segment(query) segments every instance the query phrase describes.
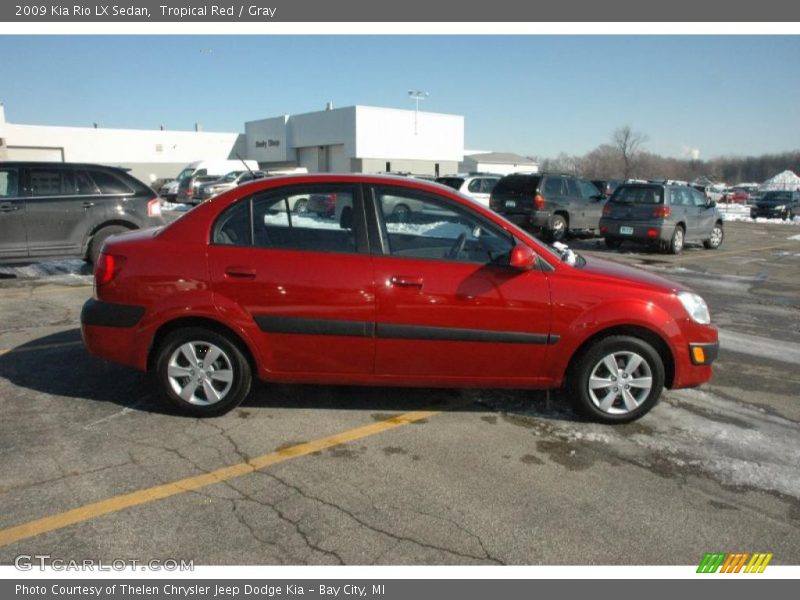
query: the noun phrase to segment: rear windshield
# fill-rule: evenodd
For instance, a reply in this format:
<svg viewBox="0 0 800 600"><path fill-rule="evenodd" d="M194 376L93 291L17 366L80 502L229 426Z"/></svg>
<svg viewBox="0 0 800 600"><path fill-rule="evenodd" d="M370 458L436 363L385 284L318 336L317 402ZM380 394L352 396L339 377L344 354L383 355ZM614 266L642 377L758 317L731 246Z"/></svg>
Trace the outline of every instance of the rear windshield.
<svg viewBox="0 0 800 600"><path fill-rule="evenodd" d="M616 189L609 201L617 203L638 204L663 204L664 192L663 187L650 185L622 185Z"/></svg>
<svg viewBox="0 0 800 600"><path fill-rule="evenodd" d="M459 190L464 181L464 178L450 177L440 177L435 180L438 183L445 185L454 189Z"/></svg>
<svg viewBox="0 0 800 600"><path fill-rule="evenodd" d="M531 196L535 194L541 180L541 176L519 175L511 175L500 179L494 188L492 193L496 195L504 194L515 195L522 195Z"/></svg>

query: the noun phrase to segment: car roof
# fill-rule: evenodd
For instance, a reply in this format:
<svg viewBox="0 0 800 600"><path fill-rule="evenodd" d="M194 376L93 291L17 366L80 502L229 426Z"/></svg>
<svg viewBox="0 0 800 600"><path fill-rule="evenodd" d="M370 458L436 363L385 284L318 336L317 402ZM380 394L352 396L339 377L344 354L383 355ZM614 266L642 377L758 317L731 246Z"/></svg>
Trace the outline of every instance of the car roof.
<svg viewBox="0 0 800 600"><path fill-rule="evenodd" d="M4 160L0 162L0 166L38 167L58 167L91 168L112 169L118 171L126 172L130 170L124 167L108 165L96 163L69 162L53 161L28 161Z"/></svg>

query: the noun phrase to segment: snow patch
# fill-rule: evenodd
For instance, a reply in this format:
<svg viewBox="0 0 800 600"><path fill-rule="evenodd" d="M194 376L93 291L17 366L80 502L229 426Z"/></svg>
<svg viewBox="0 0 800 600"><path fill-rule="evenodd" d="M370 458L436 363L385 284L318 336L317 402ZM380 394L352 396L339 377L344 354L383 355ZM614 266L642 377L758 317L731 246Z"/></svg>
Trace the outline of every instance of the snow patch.
<svg viewBox="0 0 800 600"><path fill-rule="evenodd" d="M720 329L718 331L721 348L735 352L782 362L787 362L795 365L800 364L800 344L767 338Z"/></svg>

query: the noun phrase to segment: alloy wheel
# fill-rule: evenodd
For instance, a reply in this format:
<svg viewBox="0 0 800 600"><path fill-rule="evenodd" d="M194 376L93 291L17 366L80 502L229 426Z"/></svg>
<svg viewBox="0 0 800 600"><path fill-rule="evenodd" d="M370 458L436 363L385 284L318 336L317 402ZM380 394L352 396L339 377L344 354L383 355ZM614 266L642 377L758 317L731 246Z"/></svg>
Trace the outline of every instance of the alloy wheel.
<svg viewBox="0 0 800 600"><path fill-rule="evenodd" d="M202 406L208 406L219 402L224 399L231 389L233 382L233 370L231 360L221 347L207 341L190 341L176 348L170 356L167 367L167 377L171 389L187 403Z"/></svg>
<svg viewBox="0 0 800 600"><path fill-rule="evenodd" d="M602 412L613 415L624 415L637 409L648 397L653 387L653 375L651 367L646 359L636 352L628 351L618 351L608 354L595 364L590 374L588 382L588 392L591 402Z"/></svg>

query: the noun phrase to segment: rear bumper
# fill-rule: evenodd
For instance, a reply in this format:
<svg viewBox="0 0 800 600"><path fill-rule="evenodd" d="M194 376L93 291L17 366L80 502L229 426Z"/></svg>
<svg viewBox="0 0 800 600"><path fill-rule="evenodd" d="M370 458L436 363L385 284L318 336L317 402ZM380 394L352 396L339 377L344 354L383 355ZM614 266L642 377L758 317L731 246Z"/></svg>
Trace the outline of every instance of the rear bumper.
<svg viewBox="0 0 800 600"><path fill-rule="evenodd" d="M649 243L661 241L665 242L670 241L674 232L675 228L674 224L660 222L630 222L607 219L601 219L599 223L600 234L604 237L610 237L622 240L629 240L638 243ZM629 233L621 233L624 227L630 228L633 231Z"/></svg>
<svg viewBox="0 0 800 600"><path fill-rule="evenodd" d="M143 369L139 359L141 353L138 348L137 326L145 314L145 307L109 303L91 299L85 303L81 312L81 334L85 346L91 354L100 358L139 369Z"/></svg>
<svg viewBox="0 0 800 600"><path fill-rule="evenodd" d="M783 208L779 210L773 207L751 207L751 218L763 217L766 218L781 218L788 214L788 208Z"/></svg>
<svg viewBox="0 0 800 600"><path fill-rule="evenodd" d="M503 217L514 224L525 229L547 229L549 226L551 215L550 211L534 211L523 213L507 213L499 212Z"/></svg>

